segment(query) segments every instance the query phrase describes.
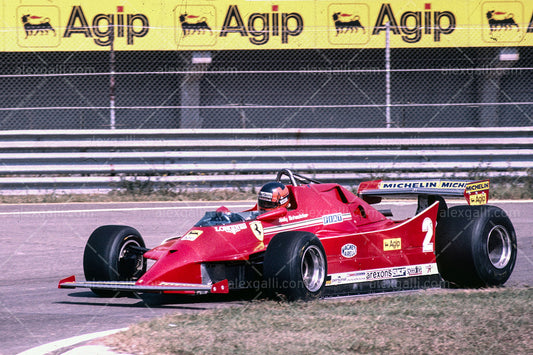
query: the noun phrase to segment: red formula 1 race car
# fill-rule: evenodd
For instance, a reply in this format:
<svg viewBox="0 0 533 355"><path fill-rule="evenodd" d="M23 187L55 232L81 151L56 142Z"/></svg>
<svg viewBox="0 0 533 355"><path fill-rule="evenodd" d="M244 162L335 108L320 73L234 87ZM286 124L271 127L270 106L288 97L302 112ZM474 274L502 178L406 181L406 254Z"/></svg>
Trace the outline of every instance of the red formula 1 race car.
<svg viewBox="0 0 533 355"><path fill-rule="evenodd" d="M60 281L59 288L87 287L98 295L109 296L118 292L197 293L226 293L234 290L257 289L292 300L317 298L326 294L347 294L389 289L395 290L434 286L446 282L462 287L478 287L502 285L509 278L515 264L517 249L515 232L511 222L502 209L484 204L488 201L489 182L436 181L371 181L360 184L357 196L335 183L322 183L284 169L279 172L275 181L264 186L259 193L257 206L242 212L232 212L223 207L208 213L184 235L168 239L154 249L147 249L141 236L134 228L123 226L103 226L92 232L85 249L83 263L86 281L77 282L73 276ZM388 196L408 195L418 197L418 209L414 217L403 220L393 220L389 211L378 210L371 205ZM469 204L448 208L443 196L466 196ZM147 271L147 258L155 261Z"/></svg>

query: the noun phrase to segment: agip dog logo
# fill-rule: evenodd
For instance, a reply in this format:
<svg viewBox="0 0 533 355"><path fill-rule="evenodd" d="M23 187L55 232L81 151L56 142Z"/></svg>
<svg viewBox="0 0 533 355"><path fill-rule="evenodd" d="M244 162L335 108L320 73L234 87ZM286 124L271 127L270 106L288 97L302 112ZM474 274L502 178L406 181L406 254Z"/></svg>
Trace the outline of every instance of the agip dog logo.
<svg viewBox="0 0 533 355"><path fill-rule="evenodd" d="M177 45L186 47L189 46L212 46L216 44L217 39L217 35L214 30L217 26L216 10L215 7L208 5L190 5L186 6L179 6L174 9L174 13L176 33L175 34Z"/></svg>
<svg viewBox="0 0 533 355"><path fill-rule="evenodd" d="M42 35L47 35L51 32L56 37L56 32L50 23L50 17L32 16L31 14L27 14L21 18L26 35L25 39L29 36Z"/></svg>
<svg viewBox="0 0 533 355"><path fill-rule="evenodd" d="M520 25L527 22L524 16L523 4L516 2L508 2L501 1L497 2L487 2L483 3L482 10L483 17L482 22L483 41L490 43L520 43L524 38L526 28L521 28Z"/></svg>
<svg viewBox="0 0 533 355"><path fill-rule="evenodd" d="M350 33L357 32L361 28L364 34L365 31L365 27L361 24L359 15L353 15L337 12L333 14L333 18L337 35L350 32ZM345 18L348 17L347 20L341 18Z"/></svg>
<svg viewBox="0 0 533 355"><path fill-rule="evenodd" d="M55 47L59 46L61 36L58 27L60 24L60 12L58 7L54 6L19 6L17 9L17 18L18 22L17 31L17 42L20 47Z"/></svg>
<svg viewBox="0 0 533 355"><path fill-rule="evenodd" d="M179 19L184 37L189 35L209 33L211 35L213 35L213 32L207 23L206 17L201 17L198 21L198 16L190 15L186 14L180 14Z"/></svg>
<svg viewBox="0 0 533 355"><path fill-rule="evenodd" d="M370 31L368 30L370 23L369 9L366 4L352 3L353 4L347 3L343 4L331 4L328 8L328 40L330 44L338 45L355 44L364 44L368 42L370 38Z"/></svg>

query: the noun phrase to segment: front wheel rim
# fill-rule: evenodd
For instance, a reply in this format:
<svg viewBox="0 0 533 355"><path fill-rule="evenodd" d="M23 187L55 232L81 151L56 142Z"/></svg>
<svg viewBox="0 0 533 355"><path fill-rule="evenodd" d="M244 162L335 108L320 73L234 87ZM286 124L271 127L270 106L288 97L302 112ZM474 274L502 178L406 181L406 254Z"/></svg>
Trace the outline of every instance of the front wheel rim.
<svg viewBox="0 0 533 355"><path fill-rule="evenodd" d="M144 266L144 256L133 253L128 249L131 247L141 247L140 243L134 239L128 239L121 247L118 256L118 271L120 278L124 279L129 280L136 277L143 270ZM132 259L136 259L133 261Z"/></svg>
<svg viewBox="0 0 533 355"><path fill-rule="evenodd" d="M306 248L303 253L301 264L301 271L302 279L303 283L307 290L311 292L315 292L319 291L323 284L325 277L325 260L323 254L317 246L311 245Z"/></svg>
<svg viewBox="0 0 533 355"><path fill-rule="evenodd" d="M506 228L500 225L498 225L493 227L490 231L488 235L487 242L487 251L489 259L491 263L494 267L498 269L502 269L506 267L511 259L512 251L512 245L510 236Z"/></svg>

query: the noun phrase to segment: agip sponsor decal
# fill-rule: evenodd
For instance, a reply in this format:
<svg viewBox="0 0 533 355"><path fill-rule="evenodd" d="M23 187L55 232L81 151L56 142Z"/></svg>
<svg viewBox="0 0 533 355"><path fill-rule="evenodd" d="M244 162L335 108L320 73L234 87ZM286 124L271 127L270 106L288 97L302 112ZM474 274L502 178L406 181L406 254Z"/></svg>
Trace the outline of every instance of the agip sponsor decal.
<svg viewBox="0 0 533 355"><path fill-rule="evenodd" d="M489 180L487 180L468 183L465 188L464 195L469 205L483 205L488 203L490 183Z"/></svg>
<svg viewBox="0 0 533 355"><path fill-rule="evenodd" d="M348 44L357 45L362 45L367 43L370 39L371 34L370 11L368 4L354 3L348 3L342 4L336 3L328 5L328 18L329 24L328 39L329 43L335 46Z"/></svg>
<svg viewBox="0 0 533 355"><path fill-rule="evenodd" d="M481 194L477 194L471 195L469 196L468 201L469 205L483 205L487 204L488 200L488 198L487 194L483 193L479 193Z"/></svg>
<svg viewBox="0 0 533 355"><path fill-rule="evenodd" d="M116 47L123 45L133 46L137 39L147 36L150 30L150 22L146 14L134 11L130 12L123 6L109 7L108 3L103 1L99 4L81 5L75 2L73 6L63 7L52 5L30 5L18 6L16 10L18 22L17 29L17 43L19 47L36 48L63 48L60 50L86 50L90 48L86 44L91 42L98 47L109 47L113 42Z"/></svg>
<svg viewBox="0 0 533 355"><path fill-rule="evenodd" d="M174 10L174 23L176 43L179 47L211 47L216 44L218 36L216 30L218 22L217 12L215 6L211 5L189 5L185 6L177 6Z"/></svg>
<svg viewBox="0 0 533 355"><path fill-rule="evenodd" d="M136 37L143 37L148 34L150 26L148 18L145 14L139 13L124 13L124 6L116 6L116 13L97 13L91 18L86 16L81 6L73 6L69 16L63 36L64 38L68 38L74 35L78 36L82 35L86 38L91 38L99 46L108 46L118 38L125 38L127 45L133 45Z"/></svg>
<svg viewBox="0 0 533 355"><path fill-rule="evenodd" d="M37 50L48 51L73 51L106 49L113 43L116 50L236 50L261 49L385 48L386 24L390 24L390 47L395 48L533 46L533 2L524 0L468 2L458 0L414 1L353 1L346 0L326 1L258 1L236 0L225 2L204 0L163 2L154 0L131 0L123 5L116 5L104 0L49 1L44 5L34 5L7 0L0 10L3 16L3 51Z"/></svg>
<svg viewBox="0 0 533 355"><path fill-rule="evenodd" d="M401 238L394 238L390 239L384 239L383 244L383 250L386 251L401 250L402 247Z"/></svg>
<svg viewBox="0 0 533 355"><path fill-rule="evenodd" d="M254 12L244 17L241 14L237 5L229 5L220 32L220 37L226 37L230 34L236 34L242 37L247 37L250 43L256 45L263 45L269 42L270 38L279 37L282 44L288 44L289 38L298 36L302 33L304 26L304 21L302 15L296 11L291 11L289 6L283 6L289 9L285 12L280 11L280 5L275 4L271 6L271 11Z"/></svg>
<svg viewBox="0 0 533 355"><path fill-rule="evenodd" d="M420 41L423 35L431 35L434 42L440 42L443 36L453 33L457 24L456 15L448 9L444 10L432 10L432 3L428 3L420 4L412 9L404 12L397 18L394 14L393 8L390 3L382 4L376 20L372 34L377 35L381 32L386 30L386 23L389 22L391 32L395 35L399 35L404 42L409 43L416 43Z"/></svg>
<svg viewBox="0 0 533 355"><path fill-rule="evenodd" d="M55 6L19 6L16 11L16 16L18 20L17 33L17 43L19 47L39 48L51 48L59 46L61 39L61 35L59 29L61 24L60 11L59 7Z"/></svg>
<svg viewBox="0 0 533 355"><path fill-rule="evenodd" d="M533 13L530 21L524 13L524 7L522 3L515 1L488 1L481 4L481 10L482 34L482 40L487 43L512 44L522 42L528 32L533 32L532 24L533 18ZM529 23L527 28L522 25Z"/></svg>
<svg viewBox="0 0 533 355"><path fill-rule="evenodd" d="M220 49L241 49L250 45L254 47L283 47L293 44L301 48L302 43L298 41L294 42L304 32L304 14L307 12L301 2L284 2L279 4L256 1L251 8L248 2L236 1L227 5L203 5L196 3L177 6L174 10L177 46L190 47L206 47L218 45L224 46Z"/></svg>
<svg viewBox="0 0 533 355"><path fill-rule="evenodd" d="M188 241L194 241L204 232L200 230L191 230L185 235L181 238L181 240Z"/></svg>

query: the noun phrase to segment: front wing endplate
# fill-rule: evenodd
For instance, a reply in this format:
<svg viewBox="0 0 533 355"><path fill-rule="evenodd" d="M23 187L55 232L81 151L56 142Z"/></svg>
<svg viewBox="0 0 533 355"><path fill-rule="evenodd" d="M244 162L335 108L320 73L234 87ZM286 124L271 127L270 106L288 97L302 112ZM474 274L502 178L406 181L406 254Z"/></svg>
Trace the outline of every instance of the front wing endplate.
<svg viewBox="0 0 533 355"><path fill-rule="evenodd" d="M70 289L77 288L86 288L102 290L138 292L165 292L188 291L200 292L221 293L229 293L228 281L224 280L213 284L195 284L185 283L163 282L158 285L150 285L148 286L138 285L133 281L86 281L76 282L74 275L59 281L58 288Z"/></svg>

